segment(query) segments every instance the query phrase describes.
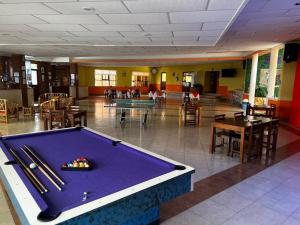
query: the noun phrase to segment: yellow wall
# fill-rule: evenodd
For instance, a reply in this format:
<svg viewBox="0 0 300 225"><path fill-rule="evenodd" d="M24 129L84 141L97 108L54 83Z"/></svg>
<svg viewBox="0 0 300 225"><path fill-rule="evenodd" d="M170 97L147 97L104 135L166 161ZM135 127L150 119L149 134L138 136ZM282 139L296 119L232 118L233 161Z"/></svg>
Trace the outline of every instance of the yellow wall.
<svg viewBox="0 0 300 225"><path fill-rule="evenodd" d="M183 72L196 72L195 83L199 83L204 84L205 80L205 71L220 71L227 68L227 69L232 68L237 69L237 76L233 78L222 78L220 75L219 84L221 86L228 86L228 90L239 89L243 89L244 81L244 71L242 67L242 61L232 61L234 62L214 63L208 63L195 65L179 66L173 66L159 67L156 75L151 75L151 67L91 67L79 66L79 86L94 86L94 69L117 70L117 86L131 86L131 75L132 71L150 72L149 81L150 84L160 84L161 72L167 72L167 85L182 85L182 76ZM178 81L175 79L178 75Z"/></svg>
<svg viewBox="0 0 300 225"><path fill-rule="evenodd" d="M293 94L294 84L296 69L297 62L292 62L288 63L284 63L283 68L282 76L282 80L280 90L280 100L292 100Z"/></svg>
<svg viewBox="0 0 300 225"><path fill-rule="evenodd" d="M205 71L220 71L221 76L221 69L227 69L232 68L237 69L237 76L233 78L222 78L220 75L219 84L221 86L228 86L229 90L238 89L242 89L244 84L244 71L242 67L242 61L233 61L235 62L214 63L210 63L194 65L180 66L174 66L160 67L156 80L156 84L160 83L160 72L167 72L167 84L176 85L181 85L182 81L182 76L183 72L196 72L197 74L195 78L195 83L200 83L203 85L205 81ZM178 81L175 80L178 75ZM172 75L175 74L175 76Z"/></svg>
<svg viewBox="0 0 300 225"><path fill-rule="evenodd" d="M82 86L94 86L95 81L94 78L94 73L95 69L110 70L116 70L117 72L117 86L131 86L131 76L133 71L145 72L149 72L150 74L149 78L151 84L154 81L150 71L151 67L91 67L79 66L78 70L79 78L79 85Z"/></svg>

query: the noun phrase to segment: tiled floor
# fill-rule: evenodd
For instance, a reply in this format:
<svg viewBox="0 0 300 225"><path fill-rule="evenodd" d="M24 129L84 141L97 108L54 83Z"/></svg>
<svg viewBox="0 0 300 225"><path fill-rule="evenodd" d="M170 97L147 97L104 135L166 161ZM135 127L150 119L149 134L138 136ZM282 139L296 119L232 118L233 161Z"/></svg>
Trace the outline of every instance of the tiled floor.
<svg viewBox="0 0 300 225"><path fill-rule="evenodd" d="M300 152L290 157L231 187L198 204L178 215L162 223L162 225L175 225L179 224L190 225L219 225L217 224L231 225L300 225L300 178L299 174L300 170Z"/></svg>
<svg viewBox="0 0 300 225"><path fill-rule="evenodd" d="M241 109L223 104L215 105L208 101L204 102L203 119L201 127L178 127L178 102L174 101L169 102L166 106L162 106L155 110L154 116L149 120L147 128L140 128L138 122L127 123L125 129L119 126L115 127L115 109L104 108L105 102L103 98L92 98L80 101L80 106L84 109L88 109L88 126L94 129L131 143L145 148L157 153L192 166L196 168L195 180L198 181L217 173L233 167L239 164L238 159L236 158L227 157L221 150L212 156L209 152L210 138L210 124L215 114L226 113L227 116L232 116L233 112L239 111ZM216 205L216 201L206 201L206 207L199 206L199 211L201 215L195 214L192 208L187 210L183 216L178 216L172 219L173 224L189 224L187 221L192 220L193 216L199 217L198 224L214 224L202 214L207 214L204 208L216 209L215 222L223 222L222 215L218 215L220 205ZM38 131L43 129L43 125L38 116L33 119L21 119L19 122L13 121L8 125L0 124L0 132L3 134L11 134ZM280 129L278 148L299 139L299 136L285 129ZM239 200L236 198L232 198L231 207L225 207L228 211L226 214L233 216L240 205L247 206L247 198L235 208L235 203ZM185 223L180 223L180 219L186 221ZM7 220L5 224L9 225L9 218ZM8 212L2 213L9 217ZM165 224L172 224L166 220ZM2 212L2 208L0 211L0 219ZM188 213L192 216L187 218ZM191 208L190 204L187 208Z"/></svg>

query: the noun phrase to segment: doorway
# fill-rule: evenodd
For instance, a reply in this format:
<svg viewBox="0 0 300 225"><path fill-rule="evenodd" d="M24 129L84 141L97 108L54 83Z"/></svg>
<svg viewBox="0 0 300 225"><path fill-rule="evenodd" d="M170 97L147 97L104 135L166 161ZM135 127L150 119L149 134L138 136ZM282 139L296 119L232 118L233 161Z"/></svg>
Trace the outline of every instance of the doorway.
<svg viewBox="0 0 300 225"><path fill-rule="evenodd" d="M182 91L185 92L189 92L191 88L192 86L193 88L194 83L194 79L195 73L193 72L183 72L182 88Z"/></svg>
<svg viewBox="0 0 300 225"><path fill-rule="evenodd" d="M166 72L162 72L161 75L161 88L160 88L162 92L164 90L165 92L166 88L166 79L167 73Z"/></svg>
<svg viewBox="0 0 300 225"><path fill-rule="evenodd" d="M217 93L217 89L219 81L219 71L206 71L205 74L204 91L207 93Z"/></svg>

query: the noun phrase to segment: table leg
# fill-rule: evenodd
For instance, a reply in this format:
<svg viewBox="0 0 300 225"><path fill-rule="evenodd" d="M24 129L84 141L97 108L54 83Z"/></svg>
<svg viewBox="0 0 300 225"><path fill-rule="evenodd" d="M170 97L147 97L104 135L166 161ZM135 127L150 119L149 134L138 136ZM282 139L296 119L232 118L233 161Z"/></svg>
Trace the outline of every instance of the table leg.
<svg viewBox="0 0 300 225"><path fill-rule="evenodd" d="M245 136L245 129L242 129L241 134L240 150L240 162L243 163L244 159L244 150Z"/></svg>
<svg viewBox="0 0 300 225"><path fill-rule="evenodd" d="M216 129L213 125L211 128L212 141L211 146L211 153L214 153L215 151L215 140L216 138L215 137Z"/></svg>
<svg viewBox="0 0 300 225"><path fill-rule="evenodd" d="M48 130L48 121L46 117L44 119L44 130Z"/></svg>
<svg viewBox="0 0 300 225"><path fill-rule="evenodd" d="M179 124L179 127L181 127L182 121L182 113L183 109L182 106L179 106L179 113L178 111L179 115L179 122L178 120Z"/></svg>
<svg viewBox="0 0 300 225"><path fill-rule="evenodd" d="M84 117L84 126L87 126L87 114L85 112Z"/></svg>
<svg viewBox="0 0 300 225"><path fill-rule="evenodd" d="M75 126L74 121L75 120L73 115L71 116L69 116L70 122L71 127L74 127Z"/></svg>

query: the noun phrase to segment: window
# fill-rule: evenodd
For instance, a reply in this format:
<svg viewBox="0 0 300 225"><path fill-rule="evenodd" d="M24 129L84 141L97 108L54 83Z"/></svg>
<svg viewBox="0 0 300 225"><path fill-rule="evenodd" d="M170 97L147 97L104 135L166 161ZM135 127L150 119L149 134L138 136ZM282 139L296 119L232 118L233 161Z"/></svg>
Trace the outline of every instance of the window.
<svg viewBox="0 0 300 225"><path fill-rule="evenodd" d="M132 86L139 87L148 87L148 81L149 73L147 72L132 72Z"/></svg>
<svg viewBox="0 0 300 225"><path fill-rule="evenodd" d="M34 85L38 85L37 74L37 70L32 70L31 73L31 84Z"/></svg>
<svg viewBox="0 0 300 225"><path fill-rule="evenodd" d="M95 86L116 86L116 78L117 72L114 70L95 70Z"/></svg>

